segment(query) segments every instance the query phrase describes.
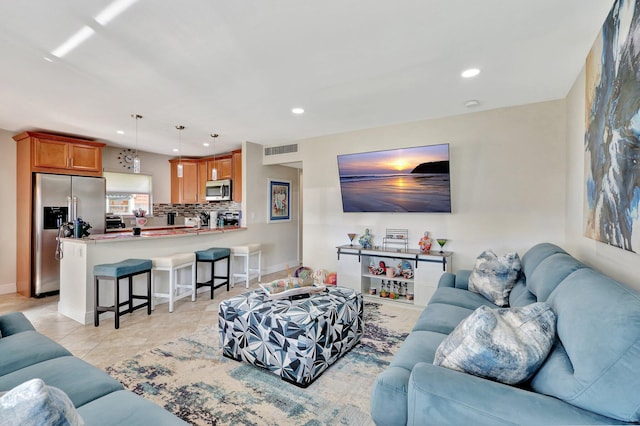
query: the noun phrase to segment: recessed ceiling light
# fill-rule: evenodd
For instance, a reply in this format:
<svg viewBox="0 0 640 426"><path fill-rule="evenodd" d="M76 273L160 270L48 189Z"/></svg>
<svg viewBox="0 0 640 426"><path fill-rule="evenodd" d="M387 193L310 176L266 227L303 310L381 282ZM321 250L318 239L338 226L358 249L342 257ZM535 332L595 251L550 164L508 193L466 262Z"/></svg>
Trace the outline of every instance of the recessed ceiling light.
<svg viewBox="0 0 640 426"><path fill-rule="evenodd" d="M481 103L477 100L469 100L464 103L465 107L467 107L469 108L478 106Z"/></svg>
<svg viewBox="0 0 640 426"><path fill-rule="evenodd" d="M56 57L61 58L84 42L96 32L90 27L85 25L79 31L74 34L62 44L55 49L51 54Z"/></svg>
<svg viewBox="0 0 640 426"><path fill-rule="evenodd" d="M172 149L173 152L179 152L179 149L177 148Z"/></svg>
<svg viewBox="0 0 640 426"><path fill-rule="evenodd" d="M206 142L202 144L204 145L202 146L209 147L210 145L210 144Z"/></svg>
<svg viewBox="0 0 640 426"><path fill-rule="evenodd" d="M471 68L462 72L461 75L464 78L469 78L477 76L480 72L481 71L477 68Z"/></svg>
<svg viewBox="0 0 640 426"><path fill-rule="evenodd" d="M116 133L122 135L123 135L126 133L122 130L117 130Z"/></svg>
<svg viewBox="0 0 640 426"><path fill-rule="evenodd" d="M294 107L296 108L292 108L291 112L294 114L299 115L304 113L304 109L299 107Z"/></svg>
<svg viewBox="0 0 640 426"><path fill-rule="evenodd" d="M54 62L52 58L45 56L42 58L46 61L50 62Z"/></svg>
<svg viewBox="0 0 640 426"><path fill-rule="evenodd" d="M115 0L101 11L98 15L93 18L101 25L105 26L119 15L139 0Z"/></svg>

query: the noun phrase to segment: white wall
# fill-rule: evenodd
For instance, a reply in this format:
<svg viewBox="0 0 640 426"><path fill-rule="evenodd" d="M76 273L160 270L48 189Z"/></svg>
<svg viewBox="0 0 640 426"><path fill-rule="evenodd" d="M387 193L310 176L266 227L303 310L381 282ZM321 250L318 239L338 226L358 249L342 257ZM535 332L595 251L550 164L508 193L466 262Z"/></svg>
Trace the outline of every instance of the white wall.
<svg viewBox="0 0 640 426"><path fill-rule="evenodd" d="M565 249L581 261L630 286L640 290L640 259L637 254L584 237L583 210L585 193L584 182L584 172L585 150L584 146L585 124L585 71L583 68L567 98L567 176L566 239L567 243Z"/></svg>
<svg viewBox="0 0 640 426"><path fill-rule="evenodd" d="M141 160L141 173L153 176L152 192L153 202L158 203L171 203L171 187L170 166L169 159L174 158L173 156L169 156L140 151L139 156ZM119 162L118 156L122 149L108 146L103 149L103 169L106 171L124 173L133 173L133 170L124 168Z"/></svg>
<svg viewBox="0 0 640 426"><path fill-rule="evenodd" d="M13 133L0 129L0 151L2 154L0 157L0 215L4 229L0 234L0 294L13 293L16 291L16 237L15 224L17 219L16 204L16 142L12 139Z"/></svg>
<svg viewBox="0 0 640 426"><path fill-rule="evenodd" d="M267 273L282 270L288 265L293 269L299 262L299 257L297 252L298 242L298 205L299 197L298 170L290 167L275 165L262 165L263 145L247 142L243 144L243 176L245 193L243 197L245 216L243 220L247 227L252 242L259 242L262 246L263 266ZM268 191L268 179L291 180L291 190L290 211L292 220L288 222L268 223L268 210L269 206Z"/></svg>
<svg viewBox="0 0 640 426"><path fill-rule="evenodd" d="M304 234L303 263L308 266L335 270L337 265L336 246L348 243L347 232L363 233L366 228L372 228L375 244L381 244L385 228L409 228L409 247L418 249L418 241L424 231L429 231L432 237L449 239L446 249L454 252L453 269L471 268L476 257L486 248L501 252L516 250L522 254L535 243L548 241L563 245L565 236L565 201L566 109L564 100L515 107L352 132L299 141L299 160L303 161L304 211ZM338 154L443 143L450 143L452 214L402 213L343 213L342 209L336 158Z"/></svg>

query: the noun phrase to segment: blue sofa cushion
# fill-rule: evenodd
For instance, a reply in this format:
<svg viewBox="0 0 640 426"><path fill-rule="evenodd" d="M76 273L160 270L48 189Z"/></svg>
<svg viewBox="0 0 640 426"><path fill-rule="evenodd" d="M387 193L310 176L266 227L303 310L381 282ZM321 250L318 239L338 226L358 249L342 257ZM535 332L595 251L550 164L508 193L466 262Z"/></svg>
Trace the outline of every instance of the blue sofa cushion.
<svg viewBox="0 0 640 426"><path fill-rule="evenodd" d="M443 304L448 304L474 310L483 305L495 308L496 306L481 295L469 291L456 288L445 287L437 288L430 300L428 304L434 304L438 303Z"/></svg>
<svg viewBox="0 0 640 426"><path fill-rule="evenodd" d="M19 333L10 335L0 339L0 376L4 375L40 362L59 357L70 356L71 354L67 349L45 336L35 331L24 331Z"/></svg>
<svg viewBox="0 0 640 426"><path fill-rule="evenodd" d="M469 291L480 294L496 305L499 306L507 306L509 301L508 297L511 290L520 277L521 271L521 262L517 253L513 252L498 256L492 250L486 250L476 260L473 270L470 276L468 285Z"/></svg>
<svg viewBox="0 0 640 426"><path fill-rule="evenodd" d="M516 307L528 305L537 302L536 296L529 291L525 283L525 279L523 276L516 284L512 290L509 296L509 305L512 307Z"/></svg>
<svg viewBox="0 0 640 426"><path fill-rule="evenodd" d="M71 356L64 356L33 364L25 368L0 376L0 392L7 391L28 380L35 378L41 378L47 385L57 387L67 394L75 406L79 407L93 400L115 391L125 389L122 385L103 371L78 358Z"/></svg>
<svg viewBox="0 0 640 426"><path fill-rule="evenodd" d="M460 322L473 313L472 309L441 303L432 303L425 308L418 319L412 331L422 330L446 334L451 333Z"/></svg>
<svg viewBox="0 0 640 426"><path fill-rule="evenodd" d="M14 312L0 315L0 335L4 337L26 331L34 331L35 329L28 319L24 315L22 312Z"/></svg>
<svg viewBox="0 0 640 426"><path fill-rule="evenodd" d="M455 370L469 373L481 377L492 379L508 384L516 384L525 381L535 373L548 355L555 339L555 331L556 317L550 305L542 301L524 307L495 309L482 306L475 311L457 327L440 345L435 353L434 364Z"/></svg>
<svg viewBox="0 0 640 426"><path fill-rule="evenodd" d="M539 371L532 379L531 386L535 391L556 397L576 406L610 417L629 422L640 421L640 328L640 292L631 289L591 269L583 268L572 273L555 290L548 299L558 317L557 330L559 342Z"/></svg>
<svg viewBox="0 0 640 426"><path fill-rule="evenodd" d="M377 376L371 399L371 413L377 424L392 425L405 425L407 421L407 399L408 385L411 372L415 365L422 362L432 363L436 350L446 335L429 331L418 330L410 333L393 358L388 368Z"/></svg>
<svg viewBox="0 0 640 426"><path fill-rule="evenodd" d="M33 379L19 385L0 397L0 418L5 425L36 426L44 425L53 426L79 426L84 425L84 421L79 415L70 399L64 392L57 388L48 386L40 379Z"/></svg>
<svg viewBox="0 0 640 426"><path fill-rule="evenodd" d="M85 421L87 426L109 426L116 425L137 426L160 425L188 425L188 423L184 422L167 411L158 408L161 407L129 391L122 390L113 392L100 398L86 404L77 410ZM174 410L180 407L173 406Z"/></svg>
<svg viewBox="0 0 640 426"><path fill-rule="evenodd" d="M566 254L566 251L556 245L549 243L540 243L529 249L522 257L522 268L525 276L530 277L542 261L553 254L562 253Z"/></svg>
<svg viewBox="0 0 640 426"><path fill-rule="evenodd" d="M568 254L564 253L558 253L549 256L540 262L539 266L529 275L527 275L527 289L536 296L538 301L546 301L550 295L561 282L572 273L577 270L585 267L585 265L575 259Z"/></svg>

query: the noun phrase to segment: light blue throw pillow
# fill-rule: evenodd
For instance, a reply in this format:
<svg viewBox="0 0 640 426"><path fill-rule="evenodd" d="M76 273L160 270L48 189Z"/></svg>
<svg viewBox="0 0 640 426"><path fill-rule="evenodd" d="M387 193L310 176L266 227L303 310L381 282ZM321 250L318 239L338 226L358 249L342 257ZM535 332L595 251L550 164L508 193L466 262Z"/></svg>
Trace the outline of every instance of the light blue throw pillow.
<svg viewBox="0 0 640 426"><path fill-rule="evenodd" d="M468 287L469 291L477 293L481 295L496 305L501 307L508 306L509 294L521 275L521 260L516 252L508 253L502 256L497 256L492 250L486 250L476 260L473 270L469 278Z"/></svg>
<svg viewBox="0 0 640 426"><path fill-rule="evenodd" d="M5 425L35 426L45 425L50 426L80 426L85 424L68 396L60 389L48 386L40 379L32 379L18 386L7 392L0 397L0 418Z"/></svg>
<svg viewBox="0 0 640 426"><path fill-rule="evenodd" d="M529 379L540 367L548 355L555 340L556 326L556 317L550 305L544 302L538 302L522 307L493 309L487 306L481 306L457 326L448 337L443 340L437 349L433 364L509 384L517 384Z"/></svg>

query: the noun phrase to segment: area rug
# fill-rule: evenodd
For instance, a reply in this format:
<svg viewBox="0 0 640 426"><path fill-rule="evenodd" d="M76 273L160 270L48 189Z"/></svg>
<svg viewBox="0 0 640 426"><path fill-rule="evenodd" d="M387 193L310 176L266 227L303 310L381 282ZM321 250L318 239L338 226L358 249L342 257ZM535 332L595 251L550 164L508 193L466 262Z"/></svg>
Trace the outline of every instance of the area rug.
<svg viewBox="0 0 640 426"><path fill-rule="evenodd" d="M365 333L360 343L335 363L307 388L303 389L286 382L270 372L248 364L224 358L220 349L217 326L168 343L107 368L107 372L121 382L128 389L162 406L187 422L197 425L367 425L372 424L369 402L372 386L377 375L384 370L417 319L420 312L415 309L402 307L395 304L366 302L364 307Z"/></svg>

